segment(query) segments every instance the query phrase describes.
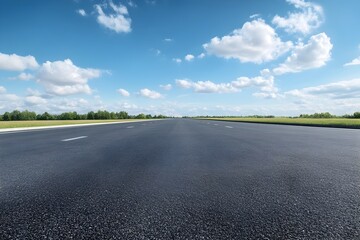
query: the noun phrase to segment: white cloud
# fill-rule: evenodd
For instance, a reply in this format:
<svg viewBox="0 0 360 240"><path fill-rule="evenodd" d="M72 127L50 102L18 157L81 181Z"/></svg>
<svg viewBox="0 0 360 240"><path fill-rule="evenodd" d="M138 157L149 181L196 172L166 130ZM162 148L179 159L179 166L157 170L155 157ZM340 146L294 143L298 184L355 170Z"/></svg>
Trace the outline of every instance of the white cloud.
<svg viewBox="0 0 360 240"><path fill-rule="evenodd" d="M178 79L175 81L177 86L187 89L192 88L195 92L202 93L231 93L236 92L239 90L234 87L233 87L231 83L221 83L217 84L210 81L200 81L194 82L190 80L186 79Z"/></svg>
<svg viewBox="0 0 360 240"><path fill-rule="evenodd" d="M273 18L272 23L290 33L296 33L298 32L304 34L308 34L313 30L319 27L323 21L323 12L322 7L316 4L310 2L306 2L303 0L287 0L287 2L291 4L296 8L300 10L299 12L289 13L287 17L281 17L277 15Z"/></svg>
<svg viewBox="0 0 360 240"><path fill-rule="evenodd" d="M360 65L360 57L353 59L352 61L345 64L343 65L345 66L349 66Z"/></svg>
<svg viewBox="0 0 360 240"><path fill-rule="evenodd" d="M7 54L0 53L0 70L17 71L23 71L27 69L35 69L39 66L36 60L33 56L27 55L29 56L21 56L14 54L9 55Z"/></svg>
<svg viewBox="0 0 360 240"><path fill-rule="evenodd" d="M206 56L205 53L202 53L197 56L199 59L202 59Z"/></svg>
<svg viewBox="0 0 360 240"><path fill-rule="evenodd" d="M68 95L80 93L84 93L91 94L91 89L87 83L89 79L98 78L101 74L100 70L88 68L81 68L74 65L70 59L67 59L63 61L58 61L52 62L48 61L43 64L40 69L36 77L37 81L44 86L47 92L52 94L59 95Z"/></svg>
<svg viewBox="0 0 360 240"><path fill-rule="evenodd" d="M25 101L27 104L28 105L43 105L47 104L47 100L41 97L42 96L38 96L32 95L34 96L29 96L25 97Z"/></svg>
<svg viewBox="0 0 360 240"><path fill-rule="evenodd" d="M127 90L123 89L121 89L121 88L116 91L121 95L125 97L129 97L130 95L130 94Z"/></svg>
<svg viewBox="0 0 360 240"><path fill-rule="evenodd" d="M85 10L83 9L79 9L78 8L77 13L82 16L86 16L87 14Z"/></svg>
<svg viewBox="0 0 360 240"><path fill-rule="evenodd" d="M276 98L280 96L278 92L279 92L277 87L275 87L275 80L271 73L269 69L265 69L260 72L262 74L259 76L251 78L247 77L241 77L234 81L232 81L232 85L237 88L240 89L248 87L256 87L260 88L260 91L253 94L253 96L263 98Z"/></svg>
<svg viewBox="0 0 360 240"><path fill-rule="evenodd" d="M193 82L191 80L187 79L176 79L175 81L177 86L182 87L180 88L188 89L192 87Z"/></svg>
<svg viewBox="0 0 360 240"><path fill-rule="evenodd" d="M260 17L260 14L252 14L254 15L250 15L249 18L252 19Z"/></svg>
<svg viewBox="0 0 360 240"><path fill-rule="evenodd" d="M340 81L321 85L313 87L309 87L301 89L296 89L286 92L285 94L298 97L307 98L316 96L320 96L328 98L338 99L353 98L360 98L360 79L351 79L353 80Z"/></svg>
<svg viewBox="0 0 360 240"><path fill-rule="evenodd" d="M16 95L14 94L8 94L6 88L2 86L0 86L0 109L8 108L10 111L10 109L12 110L18 107L20 98Z"/></svg>
<svg viewBox="0 0 360 240"><path fill-rule="evenodd" d="M175 80L177 86L181 88L188 89L192 89L196 92L201 93L233 93L241 91L241 89L251 87L259 87L260 92L252 94L257 97L271 98L275 98L279 96L278 90L274 85L274 78L268 69L261 70L261 76L251 78L247 77L240 77L233 81L229 83L216 83L209 81L199 81L195 82L188 79L179 79Z"/></svg>
<svg viewBox="0 0 360 240"><path fill-rule="evenodd" d="M137 7L136 3L130 0L129 2L128 0L128 5L131 7L136 8Z"/></svg>
<svg viewBox="0 0 360 240"><path fill-rule="evenodd" d="M318 68L324 66L326 62L330 60L331 56L331 51L333 47L331 40L325 33L319 33L321 34L314 35L310 38L307 44L304 44L301 42L294 48L291 54L284 63L280 64L280 66L274 69L274 73L279 75L290 72L300 72L309 69Z"/></svg>
<svg viewBox="0 0 360 240"><path fill-rule="evenodd" d="M152 99L159 99L163 97L161 94L155 91L150 90L146 88L145 89L141 89L140 91L140 95L144 97L146 97Z"/></svg>
<svg viewBox="0 0 360 240"><path fill-rule="evenodd" d="M167 42L172 42L174 40L171 38L165 38L164 41Z"/></svg>
<svg viewBox="0 0 360 240"><path fill-rule="evenodd" d="M191 54L187 54L184 59L187 61L192 61L194 58L195 57Z"/></svg>
<svg viewBox="0 0 360 240"><path fill-rule="evenodd" d="M114 13L110 14L105 14L102 6L100 5L95 5L98 14L97 19L98 23L102 25L111 30L116 31L114 32L119 33L123 32L126 33L131 32L131 20L128 16L128 11L126 7L120 4L119 5L115 5L111 0L109 4Z"/></svg>
<svg viewBox="0 0 360 240"><path fill-rule="evenodd" d="M179 58L173 58L172 60L177 63L181 63L183 61Z"/></svg>
<svg viewBox="0 0 360 240"><path fill-rule="evenodd" d="M146 3L150 5L156 5L156 0L145 0Z"/></svg>
<svg viewBox="0 0 360 240"><path fill-rule="evenodd" d="M0 86L0 94L2 94L6 93L6 88L2 86Z"/></svg>
<svg viewBox="0 0 360 240"><path fill-rule="evenodd" d="M161 88L167 91L171 90L172 89L172 85L171 84L168 84L164 85L160 85Z"/></svg>
<svg viewBox="0 0 360 240"><path fill-rule="evenodd" d="M25 81L33 79L34 77L33 75L29 73L23 73L25 72L21 73L16 77L17 79Z"/></svg>
<svg viewBox="0 0 360 240"><path fill-rule="evenodd" d="M228 59L233 58L238 59L243 62L261 63L276 59L277 57L286 52L291 48L292 44L291 42L283 42L277 35L274 29L268 25L261 18L250 22L246 22L241 29L237 29L232 32L232 34L225 36L221 38L217 37L213 38L210 42L203 45L203 46L207 53Z"/></svg>

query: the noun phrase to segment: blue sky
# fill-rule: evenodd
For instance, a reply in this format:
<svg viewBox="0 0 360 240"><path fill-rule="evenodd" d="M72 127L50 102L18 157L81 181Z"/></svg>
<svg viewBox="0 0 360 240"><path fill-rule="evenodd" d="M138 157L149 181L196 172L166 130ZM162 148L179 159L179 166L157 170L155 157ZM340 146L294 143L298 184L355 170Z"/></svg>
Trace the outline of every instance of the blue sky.
<svg viewBox="0 0 360 240"><path fill-rule="evenodd" d="M214 0L152 0L110 1L94 0L38 1L4 0L0 4L0 112L16 109L57 113L65 111L87 112L91 110L106 109L112 111L125 110L132 114L143 113L174 115L245 115L260 114L291 115L327 111L336 114L350 113L360 110L360 33L356 27L360 22L360 15L356 12L360 7L360 2L356 0L342 1L338 0L330 1L281 0L267 1L260 0L244 1L230 0L226 1Z"/></svg>

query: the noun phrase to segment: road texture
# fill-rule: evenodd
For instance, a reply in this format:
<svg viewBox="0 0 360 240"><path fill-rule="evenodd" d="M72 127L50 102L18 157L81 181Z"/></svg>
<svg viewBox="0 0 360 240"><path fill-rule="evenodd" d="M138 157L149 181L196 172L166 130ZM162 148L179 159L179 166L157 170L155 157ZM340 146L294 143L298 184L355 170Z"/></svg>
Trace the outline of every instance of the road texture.
<svg viewBox="0 0 360 240"><path fill-rule="evenodd" d="M271 125L178 119L126 124L95 126L0 134L0 239L249 239L360 239L360 130Z"/></svg>

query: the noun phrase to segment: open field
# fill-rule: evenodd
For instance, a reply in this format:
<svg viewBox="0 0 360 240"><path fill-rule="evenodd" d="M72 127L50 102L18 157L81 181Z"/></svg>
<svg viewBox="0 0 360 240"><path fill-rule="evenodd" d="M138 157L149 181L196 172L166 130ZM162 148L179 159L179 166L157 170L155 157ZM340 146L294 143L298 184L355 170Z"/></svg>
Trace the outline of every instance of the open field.
<svg viewBox="0 0 360 240"><path fill-rule="evenodd" d="M67 125L80 124L99 123L120 122L127 122L136 120L134 119L124 119L120 120L116 119L118 120L44 120L24 121L0 121L0 129L9 128L33 127L48 126L54 126ZM138 120L140 119L135 119Z"/></svg>
<svg viewBox="0 0 360 240"><path fill-rule="evenodd" d="M354 128L360 128L360 119L335 118L322 119L306 118L286 118L276 117L274 118L199 118L197 119L208 120L228 121L239 122L261 123L276 124L296 125L309 126L316 126L331 127Z"/></svg>

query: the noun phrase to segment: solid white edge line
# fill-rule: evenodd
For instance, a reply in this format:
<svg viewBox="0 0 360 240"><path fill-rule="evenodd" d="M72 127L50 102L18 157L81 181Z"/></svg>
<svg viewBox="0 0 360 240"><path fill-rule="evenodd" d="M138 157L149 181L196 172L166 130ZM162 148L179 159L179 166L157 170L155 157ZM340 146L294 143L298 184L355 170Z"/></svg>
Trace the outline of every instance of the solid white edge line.
<svg viewBox="0 0 360 240"><path fill-rule="evenodd" d="M27 132L44 130L62 128L79 127L92 126L101 125L120 124L134 123L141 122L147 122L150 120L134 120L136 121L116 122L103 122L99 123L79 124L64 125L48 126L31 127L15 128L10 128L0 129L0 135L3 134L19 133L23 132ZM161 121L166 120L168 119L152 119L152 121Z"/></svg>
<svg viewBox="0 0 360 240"><path fill-rule="evenodd" d="M234 127L228 126L224 126L227 128L232 128Z"/></svg>
<svg viewBox="0 0 360 240"><path fill-rule="evenodd" d="M80 137L76 137L67 139L60 140L64 142L76 140L80 139L87 138L87 136L78 136Z"/></svg>

